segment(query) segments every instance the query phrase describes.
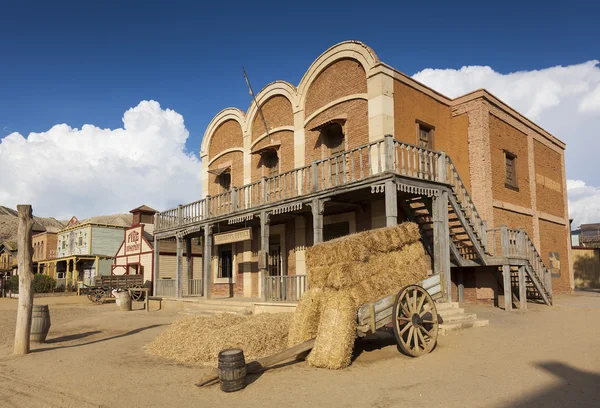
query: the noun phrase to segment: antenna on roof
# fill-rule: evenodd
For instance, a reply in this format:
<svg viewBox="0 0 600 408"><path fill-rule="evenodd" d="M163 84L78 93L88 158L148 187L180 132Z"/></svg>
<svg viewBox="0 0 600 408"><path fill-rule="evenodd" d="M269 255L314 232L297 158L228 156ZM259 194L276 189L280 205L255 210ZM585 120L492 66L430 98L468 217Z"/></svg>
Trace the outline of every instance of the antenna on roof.
<svg viewBox="0 0 600 408"><path fill-rule="evenodd" d="M269 142L271 142L271 136L264 116L262 110L260 106L257 102L252 88L248 77L244 67L242 67L243 71L244 77L248 86L250 95L251 95L261 117L265 128L265 130L269 139Z"/></svg>

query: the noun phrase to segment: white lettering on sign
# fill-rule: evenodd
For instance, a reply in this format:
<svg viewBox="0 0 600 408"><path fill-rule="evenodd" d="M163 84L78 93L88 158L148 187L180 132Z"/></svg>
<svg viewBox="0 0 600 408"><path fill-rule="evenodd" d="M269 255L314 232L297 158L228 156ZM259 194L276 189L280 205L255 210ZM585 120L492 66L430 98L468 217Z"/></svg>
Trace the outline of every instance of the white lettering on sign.
<svg viewBox="0 0 600 408"><path fill-rule="evenodd" d="M127 235L126 242L126 253L135 252L140 252L141 248L140 233L136 230L132 230L134 231L130 231Z"/></svg>
<svg viewBox="0 0 600 408"><path fill-rule="evenodd" d="M237 242L244 241L252 239L252 230L250 227L248 228L217 234L214 234L214 245L219 245Z"/></svg>

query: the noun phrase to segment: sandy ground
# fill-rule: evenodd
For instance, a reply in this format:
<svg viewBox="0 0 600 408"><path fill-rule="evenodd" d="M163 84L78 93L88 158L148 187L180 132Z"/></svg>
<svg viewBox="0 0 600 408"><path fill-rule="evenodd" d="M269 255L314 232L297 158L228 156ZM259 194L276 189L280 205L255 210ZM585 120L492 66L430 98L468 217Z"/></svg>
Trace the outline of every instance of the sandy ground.
<svg viewBox="0 0 600 408"><path fill-rule="evenodd" d="M139 406L158 407L249 406L272 407L391 407L398 406L423 407L600 407L600 293L581 292L570 296L557 296L553 307L530 304L527 313L507 312L489 307L467 306L468 310L491 320L488 327L467 330L439 339L439 346L429 355L414 360L400 354L390 340L362 342L359 346L362 351L350 368L340 371L309 368L304 362L285 366L251 378L246 390L231 394L222 393L218 387L199 389L192 384L208 370L174 363L146 355L141 349L179 315L174 311L146 312L142 310L126 313L119 312L113 303L97 307L84 298L35 299L39 303L50 304L52 325L47 344L34 346L33 353L23 357L11 356L17 300L0 299L0 407L126 407Z"/></svg>

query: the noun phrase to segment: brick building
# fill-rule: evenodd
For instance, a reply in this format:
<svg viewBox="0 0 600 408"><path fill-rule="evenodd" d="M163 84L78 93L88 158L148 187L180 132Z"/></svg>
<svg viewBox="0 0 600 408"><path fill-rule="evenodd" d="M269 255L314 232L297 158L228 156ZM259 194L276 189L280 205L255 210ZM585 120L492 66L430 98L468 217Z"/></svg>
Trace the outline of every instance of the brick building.
<svg viewBox="0 0 600 408"><path fill-rule="evenodd" d="M573 287L573 272L571 268L564 154L565 144L488 92L481 89L452 100L380 61L374 51L364 44L352 41L334 45L311 64L298 86L280 80L269 84L256 95L266 126L254 101L246 112L231 107L219 112L209 124L201 145L203 196L197 201L157 214L155 231L158 247L162 239L176 239L178 261L176 268L182 276L184 242L203 236L204 240L204 283L205 296L230 294L267 300L295 300L304 289L304 249L314 243L362 230L380 227L409 219L421 224L424 241L432 257L432 273L442 273L445 298L487 300L510 287L511 276L549 303L553 292L569 292ZM155 267L158 287L160 293L160 269Z"/></svg>

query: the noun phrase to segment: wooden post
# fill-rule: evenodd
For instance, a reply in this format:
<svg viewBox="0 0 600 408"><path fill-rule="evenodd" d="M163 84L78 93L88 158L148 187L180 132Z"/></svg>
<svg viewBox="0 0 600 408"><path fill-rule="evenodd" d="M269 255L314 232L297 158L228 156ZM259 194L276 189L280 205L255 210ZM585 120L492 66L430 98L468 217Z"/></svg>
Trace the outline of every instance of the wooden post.
<svg viewBox="0 0 600 408"><path fill-rule="evenodd" d="M202 281L203 295L205 299L211 299L210 287L211 281L212 251L212 225L206 225L204 228L204 237L203 260L203 279Z"/></svg>
<svg viewBox="0 0 600 408"><path fill-rule="evenodd" d="M503 281L504 295L504 301L505 311L512 311L512 295L511 280L511 276L510 265L506 264L502 266Z"/></svg>
<svg viewBox="0 0 600 408"><path fill-rule="evenodd" d="M231 211L234 212L238 210L238 189L235 187L234 186L231 190Z"/></svg>
<svg viewBox="0 0 600 408"><path fill-rule="evenodd" d="M444 183L448 183L447 173L446 158L447 157L445 152L444 151L440 151L440 156L438 157L437 164L437 175L436 180L439 182Z"/></svg>
<svg viewBox="0 0 600 408"><path fill-rule="evenodd" d="M153 273L152 278L153 276L153 295L157 297L157 288L158 282L160 275L159 267L160 263L160 241L155 235L154 240L154 246Z"/></svg>
<svg viewBox="0 0 600 408"><path fill-rule="evenodd" d="M264 175L261 179L261 183L262 199L261 204L264 204L268 202L267 197L267 179Z"/></svg>
<svg viewBox="0 0 600 408"><path fill-rule="evenodd" d="M185 252L186 250L187 270L187 283L186 281L188 292L188 296L189 294L190 287L189 284L191 278L192 280L193 274L193 268L192 247L192 238L187 236L186 241L186 245Z"/></svg>
<svg viewBox="0 0 600 408"><path fill-rule="evenodd" d="M387 134L384 137L384 145L385 171L395 171L394 158L394 140L393 135Z"/></svg>
<svg viewBox="0 0 600 408"><path fill-rule="evenodd" d="M178 226L183 224L183 220L182 207L184 207L180 204L177 209L177 224Z"/></svg>
<svg viewBox="0 0 600 408"><path fill-rule="evenodd" d="M397 188L396 183L392 180L385 180L385 200L386 222L386 226L393 226L397 224Z"/></svg>
<svg viewBox="0 0 600 408"><path fill-rule="evenodd" d="M458 302L463 302L464 300L464 277L463 268L461 267L459 268L458 269L457 279L458 287Z"/></svg>
<svg viewBox="0 0 600 408"><path fill-rule="evenodd" d="M319 180L318 173L318 166L316 162L311 163L311 170L312 188L312 192L314 192L318 191Z"/></svg>
<svg viewBox="0 0 600 408"><path fill-rule="evenodd" d="M14 349L14 354L19 355L24 355L30 352L30 337L33 301L33 295L32 284L33 280L32 265L32 231L33 223L32 207L29 205L18 205L18 253L17 257L18 261L19 293L16 325Z"/></svg>
<svg viewBox="0 0 600 408"><path fill-rule="evenodd" d="M260 282L259 286L260 290L260 296L262 301L267 301L266 276L268 276L268 253L269 249L270 227L270 212L262 211L260 215L260 225L261 243L259 259L259 276Z"/></svg>
<svg viewBox="0 0 600 408"><path fill-rule="evenodd" d="M525 272L525 268L524 266L520 266L518 271L519 273L519 308L524 311L527 307L526 288Z"/></svg>
<svg viewBox="0 0 600 408"><path fill-rule="evenodd" d="M444 190L440 190L438 194L433 196L432 208L434 241L433 243L434 265L434 274L440 273L443 284L443 288L447 303L452 301L451 290L450 248L449 237L448 206L448 193Z"/></svg>
<svg viewBox="0 0 600 408"><path fill-rule="evenodd" d="M176 240L176 280L175 284L176 288L176 298L182 298L183 294L182 276L183 274L183 245L181 237L177 237Z"/></svg>
<svg viewBox="0 0 600 408"><path fill-rule="evenodd" d="M502 225L501 228L501 240L502 256L505 257L509 257L509 243L508 230L506 225Z"/></svg>
<svg viewBox="0 0 600 408"><path fill-rule="evenodd" d="M313 218L313 245L323 242L323 224L324 204L324 200L315 198L310 204L312 212Z"/></svg>

